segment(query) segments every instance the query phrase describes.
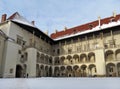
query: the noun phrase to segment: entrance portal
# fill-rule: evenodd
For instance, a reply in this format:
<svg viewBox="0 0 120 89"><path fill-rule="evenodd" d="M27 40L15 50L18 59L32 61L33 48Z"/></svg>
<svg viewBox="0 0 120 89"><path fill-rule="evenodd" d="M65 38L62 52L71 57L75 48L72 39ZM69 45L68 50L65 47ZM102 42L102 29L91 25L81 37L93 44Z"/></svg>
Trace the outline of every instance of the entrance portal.
<svg viewBox="0 0 120 89"><path fill-rule="evenodd" d="M16 78L18 78L22 77L22 74L23 70L21 66L20 65L16 65Z"/></svg>

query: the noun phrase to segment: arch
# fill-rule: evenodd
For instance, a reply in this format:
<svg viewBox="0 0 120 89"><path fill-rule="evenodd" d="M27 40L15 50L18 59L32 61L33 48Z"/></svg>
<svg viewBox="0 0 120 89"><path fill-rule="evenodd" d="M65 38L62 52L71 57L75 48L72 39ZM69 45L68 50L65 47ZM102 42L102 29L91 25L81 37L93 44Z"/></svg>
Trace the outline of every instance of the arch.
<svg viewBox="0 0 120 89"><path fill-rule="evenodd" d="M40 65L40 76L44 76L44 72L45 68L44 65Z"/></svg>
<svg viewBox="0 0 120 89"><path fill-rule="evenodd" d="M87 62L87 55L85 54L81 54L80 57L80 61L83 62Z"/></svg>
<svg viewBox="0 0 120 89"><path fill-rule="evenodd" d="M40 61L40 54L41 53L37 52L37 63L41 62Z"/></svg>
<svg viewBox="0 0 120 89"><path fill-rule="evenodd" d="M113 58L114 52L111 50L109 50L105 52L105 59L106 61L110 61L114 60L114 56Z"/></svg>
<svg viewBox="0 0 120 89"><path fill-rule="evenodd" d="M67 70L69 71L72 71L72 66L67 66Z"/></svg>
<svg viewBox="0 0 120 89"><path fill-rule="evenodd" d="M52 67L50 65L49 70L49 77L52 77Z"/></svg>
<svg viewBox="0 0 120 89"><path fill-rule="evenodd" d="M87 67L86 65L81 65L81 69L85 70Z"/></svg>
<svg viewBox="0 0 120 89"><path fill-rule="evenodd" d="M54 69L54 73L55 77L59 77L60 75L59 67L55 67Z"/></svg>
<svg viewBox="0 0 120 89"><path fill-rule="evenodd" d="M65 66L61 66L60 69L62 71L66 70L65 69Z"/></svg>
<svg viewBox="0 0 120 89"><path fill-rule="evenodd" d="M96 76L96 71L97 73L96 66L95 64L90 64L88 68L89 68L89 76Z"/></svg>
<svg viewBox="0 0 120 89"><path fill-rule="evenodd" d="M106 66L106 68L107 76L111 77L115 77L116 76L115 65L114 63L108 63Z"/></svg>
<svg viewBox="0 0 120 89"><path fill-rule="evenodd" d="M86 77L87 75L87 69L86 71L87 66L85 65L81 65L81 75L82 77Z"/></svg>
<svg viewBox="0 0 120 89"><path fill-rule="evenodd" d="M60 69L61 77L65 77L66 75L66 70L65 66L61 66Z"/></svg>
<svg viewBox="0 0 120 89"><path fill-rule="evenodd" d="M66 67L67 71L67 75L68 77L72 77L73 75L72 66L68 66Z"/></svg>
<svg viewBox="0 0 120 89"><path fill-rule="evenodd" d="M71 54L70 56L69 54L66 58L69 60L72 58Z"/></svg>
<svg viewBox="0 0 120 89"><path fill-rule="evenodd" d="M47 66L45 66L45 76L48 77L49 75L49 67Z"/></svg>
<svg viewBox="0 0 120 89"><path fill-rule="evenodd" d="M49 64L52 64L53 62L53 61L52 57L49 57Z"/></svg>
<svg viewBox="0 0 120 89"><path fill-rule="evenodd" d="M41 63L44 63L44 59L45 55L43 54L41 54L40 59L41 59Z"/></svg>
<svg viewBox="0 0 120 89"><path fill-rule="evenodd" d="M56 70L54 71L59 70L59 67L55 67L54 70Z"/></svg>
<svg viewBox="0 0 120 89"><path fill-rule="evenodd" d="M23 70L22 66L18 64L17 66L16 64L16 78L24 77L23 76Z"/></svg>
<svg viewBox="0 0 120 89"><path fill-rule="evenodd" d="M75 63L78 63L79 61L79 55L75 54L76 55L73 55L74 60L75 58Z"/></svg>
<svg viewBox="0 0 120 89"><path fill-rule="evenodd" d="M88 54L88 61L91 62L95 62L95 53L91 52Z"/></svg>
<svg viewBox="0 0 120 89"><path fill-rule="evenodd" d="M80 66L76 65L74 66L73 67L74 77L79 77L80 75L79 67Z"/></svg>
<svg viewBox="0 0 120 89"><path fill-rule="evenodd" d="M48 64L48 58L49 58L47 54L45 57L45 63Z"/></svg>
<svg viewBox="0 0 120 89"><path fill-rule="evenodd" d="M68 63L73 64L72 56L70 55L69 54L66 58L68 59Z"/></svg>
<svg viewBox="0 0 120 89"><path fill-rule="evenodd" d="M115 52L115 56L117 60L120 60L120 49L117 49Z"/></svg>
<svg viewBox="0 0 120 89"><path fill-rule="evenodd" d="M45 66L45 70L48 71L48 66Z"/></svg>
<svg viewBox="0 0 120 89"><path fill-rule="evenodd" d="M65 58L63 55L60 59L61 59L61 64L64 64Z"/></svg>
<svg viewBox="0 0 120 89"><path fill-rule="evenodd" d="M80 66L76 65L74 66L73 67L74 71L75 70L79 69L79 67Z"/></svg>
<svg viewBox="0 0 120 89"><path fill-rule="evenodd" d="M60 57L55 57L55 60L54 61L56 65L60 63L59 58Z"/></svg>
<svg viewBox="0 0 120 89"><path fill-rule="evenodd" d="M39 73L40 67L39 69L39 64L36 64L36 77L39 77L40 74Z"/></svg>
<svg viewBox="0 0 120 89"><path fill-rule="evenodd" d="M44 65L41 65L40 68L42 70L44 70Z"/></svg>
<svg viewBox="0 0 120 89"><path fill-rule="evenodd" d="M94 64L90 64L89 66L89 70L90 69L94 67L96 67L96 65Z"/></svg>
<svg viewBox="0 0 120 89"><path fill-rule="evenodd" d="M26 51L24 55L24 60L27 61L28 59L28 53Z"/></svg>

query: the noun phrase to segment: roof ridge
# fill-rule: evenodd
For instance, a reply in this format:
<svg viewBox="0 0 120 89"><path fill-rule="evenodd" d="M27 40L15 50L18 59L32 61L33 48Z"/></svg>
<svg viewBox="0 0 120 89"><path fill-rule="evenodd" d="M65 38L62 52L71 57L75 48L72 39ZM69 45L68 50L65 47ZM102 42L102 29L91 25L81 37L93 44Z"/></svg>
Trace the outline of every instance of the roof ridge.
<svg viewBox="0 0 120 89"><path fill-rule="evenodd" d="M55 39L60 37L63 36L68 35L74 33L74 34L79 32L82 31L87 30L91 28L95 27L99 25L99 21L97 20L89 22L88 23L82 24L78 26L73 27L66 30L62 30L55 33L53 33L51 34L51 38ZM100 25L104 24L108 24L110 21L110 19L111 21L113 17L116 22L119 18L120 20L120 14L117 14L116 17L112 16L106 17L102 19L100 19Z"/></svg>

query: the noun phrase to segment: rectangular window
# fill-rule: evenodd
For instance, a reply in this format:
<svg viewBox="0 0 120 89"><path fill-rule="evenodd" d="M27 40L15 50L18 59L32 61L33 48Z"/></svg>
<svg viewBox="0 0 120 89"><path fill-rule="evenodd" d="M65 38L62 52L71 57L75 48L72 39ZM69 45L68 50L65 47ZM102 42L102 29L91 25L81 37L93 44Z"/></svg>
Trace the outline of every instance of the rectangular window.
<svg viewBox="0 0 120 89"><path fill-rule="evenodd" d="M23 38L21 36L17 35L17 43L21 45L22 44L22 40Z"/></svg>
<svg viewBox="0 0 120 89"><path fill-rule="evenodd" d="M21 50L18 50L18 53L21 54Z"/></svg>
<svg viewBox="0 0 120 89"><path fill-rule="evenodd" d="M109 44L111 48L112 47L115 45L115 40L109 40Z"/></svg>
<svg viewBox="0 0 120 89"><path fill-rule="evenodd" d="M10 72L11 73L13 73L13 69L11 67Z"/></svg>
<svg viewBox="0 0 120 89"><path fill-rule="evenodd" d="M60 49L57 49L57 54L60 54Z"/></svg>
<svg viewBox="0 0 120 89"><path fill-rule="evenodd" d="M72 49L70 48L68 48L68 52L69 54L72 53Z"/></svg>
<svg viewBox="0 0 120 89"><path fill-rule="evenodd" d="M53 50L53 53L55 53L55 50Z"/></svg>
<svg viewBox="0 0 120 89"><path fill-rule="evenodd" d="M17 36L17 43L20 45L25 45L25 41L22 39L24 38L18 35Z"/></svg>

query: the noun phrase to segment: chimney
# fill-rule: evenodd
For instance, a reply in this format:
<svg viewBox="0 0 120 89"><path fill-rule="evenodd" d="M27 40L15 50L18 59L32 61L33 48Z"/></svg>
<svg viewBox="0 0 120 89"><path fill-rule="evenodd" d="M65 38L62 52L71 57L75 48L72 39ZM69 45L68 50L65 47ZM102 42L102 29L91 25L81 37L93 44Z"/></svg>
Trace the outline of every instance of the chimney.
<svg viewBox="0 0 120 89"><path fill-rule="evenodd" d="M101 26L101 18L102 17L98 16L98 25Z"/></svg>
<svg viewBox="0 0 120 89"><path fill-rule="evenodd" d="M68 30L67 29L66 25L64 28L64 31Z"/></svg>
<svg viewBox="0 0 120 89"><path fill-rule="evenodd" d="M44 33L47 35L48 35L48 31L47 29Z"/></svg>
<svg viewBox="0 0 120 89"><path fill-rule="evenodd" d="M32 25L35 25L35 21L31 21Z"/></svg>
<svg viewBox="0 0 120 89"><path fill-rule="evenodd" d="M7 14L3 14L1 19L1 23L5 21L6 21Z"/></svg>
<svg viewBox="0 0 120 89"><path fill-rule="evenodd" d="M116 12L114 10L113 15L114 19L116 16Z"/></svg>
<svg viewBox="0 0 120 89"><path fill-rule="evenodd" d="M56 28L55 31L56 34L58 32Z"/></svg>

